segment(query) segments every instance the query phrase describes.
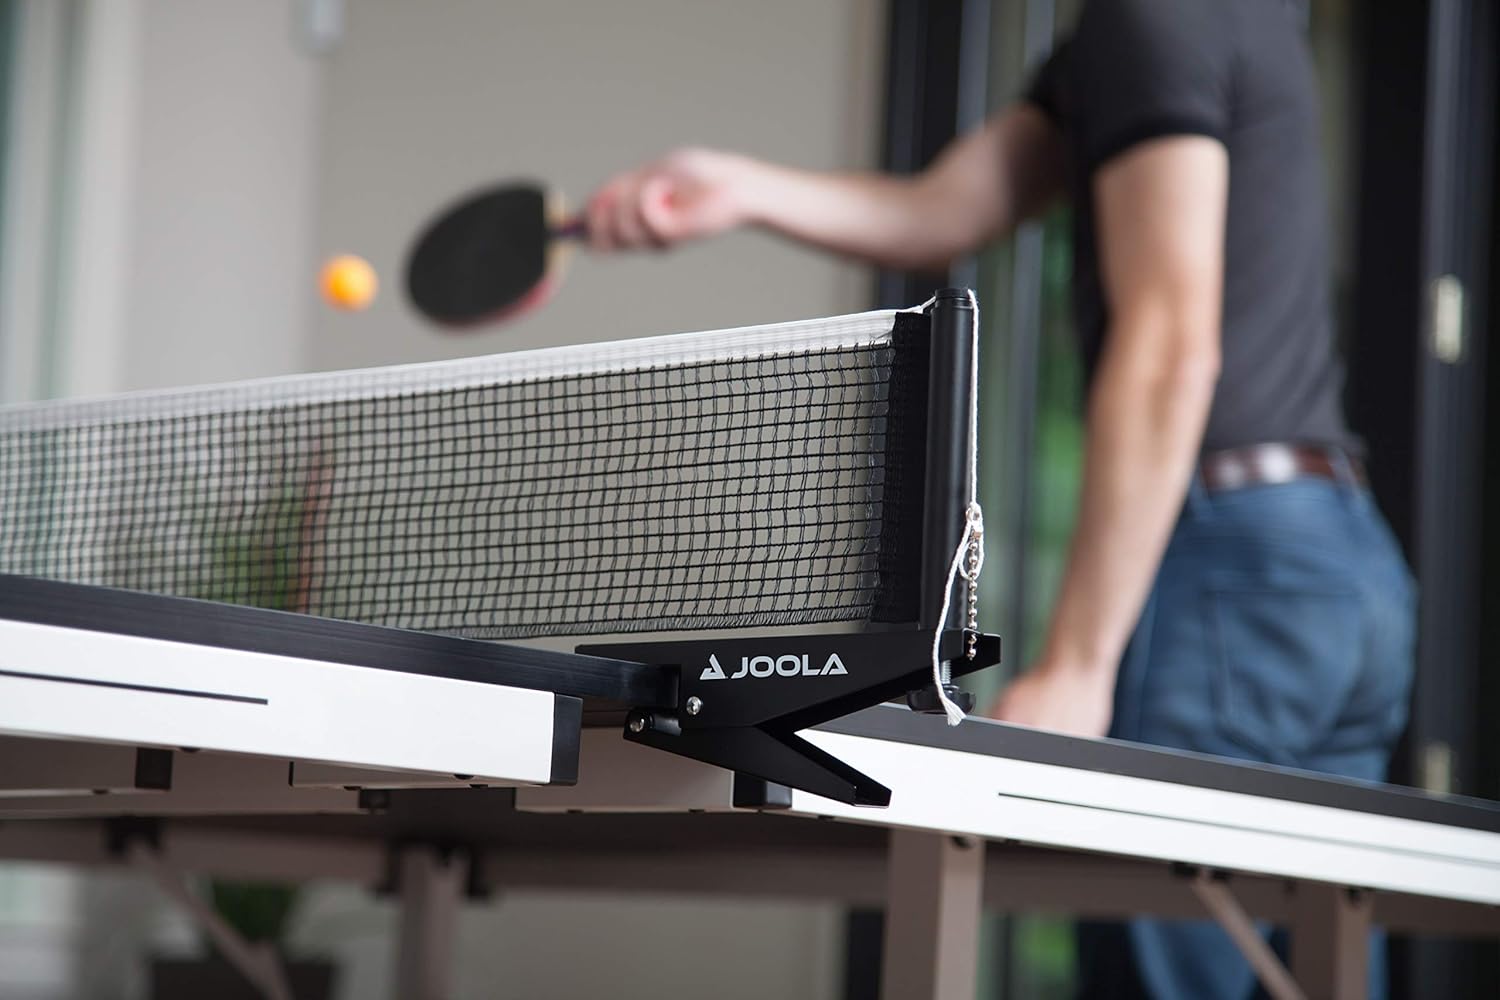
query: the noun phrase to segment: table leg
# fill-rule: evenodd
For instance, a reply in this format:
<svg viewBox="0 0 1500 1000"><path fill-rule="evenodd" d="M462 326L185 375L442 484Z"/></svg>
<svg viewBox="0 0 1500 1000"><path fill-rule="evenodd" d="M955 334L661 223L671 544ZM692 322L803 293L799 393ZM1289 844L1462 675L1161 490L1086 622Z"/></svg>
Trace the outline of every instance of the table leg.
<svg viewBox="0 0 1500 1000"><path fill-rule="evenodd" d="M985 849L982 842L940 834L898 829L891 832L888 859L888 887L881 991L883 1000L973 1000L977 986L977 956L982 900Z"/></svg>
<svg viewBox="0 0 1500 1000"><path fill-rule="evenodd" d="M395 995L404 1000L446 1000L450 990L452 940L465 880L464 866L458 858L441 854L431 848L412 848L404 851L399 860L399 887L401 903L401 920Z"/></svg>
<svg viewBox="0 0 1500 1000"><path fill-rule="evenodd" d="M1315 1000L1365 1000L1368 994L1369 948L1372 895L1330 885L1303 883L1297 887L1291 947L1293 972L1306 994Z"/></svg>

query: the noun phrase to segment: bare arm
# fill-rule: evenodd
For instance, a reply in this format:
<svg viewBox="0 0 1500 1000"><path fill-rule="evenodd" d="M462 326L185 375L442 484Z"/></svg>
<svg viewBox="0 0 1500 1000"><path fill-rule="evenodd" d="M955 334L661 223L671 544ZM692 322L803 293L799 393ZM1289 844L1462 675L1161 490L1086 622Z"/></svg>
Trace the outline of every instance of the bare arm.
<svg viewBox="0 0 1500 1000"><path fill-rule="evenodd" d="M1148 593L1192 475L1219 372L1224 233L1229 171L1226 151L1220 143L1202 137L1171 137L1148 142L1108 163L1095 177L1102 278L1112 315L1089 399L1084 479L1079 518L1041 660L1003 695L995 714L1012 722L1100 736L1107 730L1117 665Z"/></svg>
<svg viewBox="0 0 1500 1000"><path fill-rule="evenodd" d="M588 212L592 245L601 250L668 245L751 224L842 255L896 268L937 270L1042 210L1059 192L1062 178L1060 138L1043 113L1028 104L1017 104L951 144L927 170L913 177L804 171L713 150L681 150L647 166L612 179L590 201Z"/></svg>

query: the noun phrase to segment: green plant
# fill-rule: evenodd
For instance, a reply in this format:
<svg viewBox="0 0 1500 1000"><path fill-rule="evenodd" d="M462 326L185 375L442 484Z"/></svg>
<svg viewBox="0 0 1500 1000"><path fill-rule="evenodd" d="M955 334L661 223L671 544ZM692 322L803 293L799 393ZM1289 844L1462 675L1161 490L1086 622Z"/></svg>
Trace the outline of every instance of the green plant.
<svg viewBox="0 0 1500 1000"><path fill-rule="evenodd" d="M213 909L246 940L257 943L270 943L280 949L298 900L299 890L294 886L273 883L214 880L209 885Z"/></svg>

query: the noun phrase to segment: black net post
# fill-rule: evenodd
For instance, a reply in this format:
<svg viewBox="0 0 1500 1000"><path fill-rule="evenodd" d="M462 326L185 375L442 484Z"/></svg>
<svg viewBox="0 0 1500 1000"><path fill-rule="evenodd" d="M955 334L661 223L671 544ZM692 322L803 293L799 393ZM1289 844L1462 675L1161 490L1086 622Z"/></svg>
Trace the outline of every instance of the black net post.
<svg viewBox="0 0 1500 1000"><path fill-rule="evenodd" d="M923 565L921 595L922 625L927 628L961 627L962 594L953 594L947 621L940 621L950 566L964 529L966 509L970 496L969 424L972 405L970 373L973 361L972 325L974 321L974 304L968 290L950 288L939 291L928 309L931 325L923 536Z"/></svg>

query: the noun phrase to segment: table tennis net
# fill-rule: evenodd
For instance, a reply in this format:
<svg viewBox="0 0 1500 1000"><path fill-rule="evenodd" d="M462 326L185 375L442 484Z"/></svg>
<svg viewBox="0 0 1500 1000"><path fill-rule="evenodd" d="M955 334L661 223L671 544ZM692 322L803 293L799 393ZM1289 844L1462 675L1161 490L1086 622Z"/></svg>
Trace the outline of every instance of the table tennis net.
<svg viewBox="0 0 1500 1000"><path fill-rule="evenodd" d="M915 619L928 364L925 316L885 312L810 322L516 353L475 359L0 408L0 571L483 638Z"/></svg>

